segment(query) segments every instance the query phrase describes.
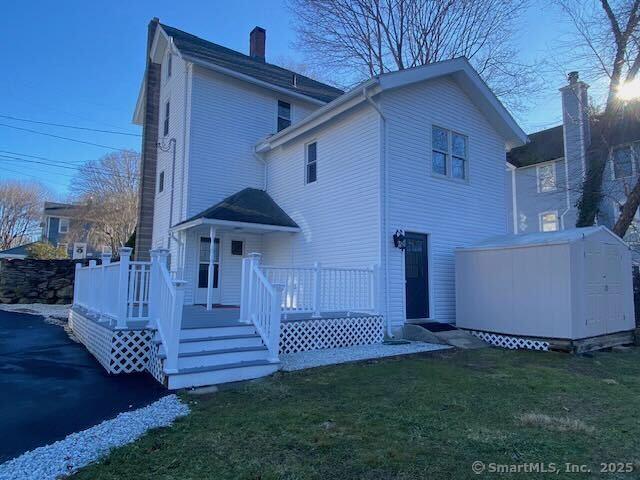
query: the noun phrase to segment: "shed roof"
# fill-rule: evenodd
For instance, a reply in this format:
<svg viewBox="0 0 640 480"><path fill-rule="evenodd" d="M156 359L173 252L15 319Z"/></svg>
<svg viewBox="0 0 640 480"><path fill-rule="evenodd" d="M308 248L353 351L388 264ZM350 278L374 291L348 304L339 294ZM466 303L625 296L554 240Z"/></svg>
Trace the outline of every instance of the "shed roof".
<svg viewBox="0 0 640 480"><path fill-rule="evenodd" d="M549 245L575 242L599 232L605 232L610 235L613 239L624 243L618 236L604 226L587 227L562 230L554 232L542 232L516 235L512 234L492 237L467 247L462 247L458 250L478 250L506 248L513 248L538 245Z"/></svg>
<svg viewBox="0 0 640 480"><path fill-rule="evenodd" d="M7 249L0 252L0 257L6 258L13 256L17 257L24 256L28 256L29 254L28 248L38 242L30 242L32 243L25 244Z"/></svg>

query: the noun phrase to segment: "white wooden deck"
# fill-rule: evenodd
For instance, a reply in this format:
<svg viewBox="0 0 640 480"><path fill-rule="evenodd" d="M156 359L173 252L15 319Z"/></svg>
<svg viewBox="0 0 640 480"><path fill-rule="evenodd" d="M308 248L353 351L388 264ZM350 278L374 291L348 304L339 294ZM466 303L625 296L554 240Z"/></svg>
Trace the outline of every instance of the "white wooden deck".
<svg viewBox="0 0 640 480"><path fill-rule="evenodd" d="M182 329L247 325L239 322L240 314L240 308L235 306L220 306L214 307L210 310L206 310L205 305L186 305L183 310ZM309 313L287 313L282 316L282 322L289 322L311 320L318 318ZM353 312L340 311L338 312L323 312L320 318L324 319L333 318L340 318L357 315L358 317L369 316L370 314L357 313Z"/></svg>

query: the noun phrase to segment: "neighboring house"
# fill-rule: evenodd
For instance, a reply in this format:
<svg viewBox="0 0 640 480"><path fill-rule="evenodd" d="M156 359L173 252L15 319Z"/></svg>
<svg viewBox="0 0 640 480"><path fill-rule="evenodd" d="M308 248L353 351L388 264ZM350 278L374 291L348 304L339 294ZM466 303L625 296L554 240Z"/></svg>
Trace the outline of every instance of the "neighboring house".
<svg viewBox="0 0 640 480"><path fill-rule="evenodd" d="M28 248L35 243L33 242L29 243L7 249L0 252L0 258L15 259L25 259L29 254Z"/></svg>
<svg viewBox="0 0 640 480"><path fill-rule="evenodd" d="M587 91L589 85L579 80L577 71L568 75L568 84L560 89L564 124L529 135L529 143L511 150L508 154L506 186L507 195L511 200L508 205L508 215L511 232L518 233L545 232L575 228L578 212L576 205L580 198L587 164L591 155L601 155L603 142L597 116L590 116ZM627 113L615 130L615 144L607 149L609 153L603 181L603 199L600 205L597 220L598 224L612 228L618 216L620 206L625 203L627 194L634 186L640 174L640 121L633 110ZM627 240L634 241L638 227L635 223L630 228Z"/></svg>
<svg viewBox="0 0 640 480"><path fill-rule="evenodd" d="M44 202L42 225L42 241L47 242L57 247L61 247L66 249L70 258L98 257L102 251L102 247L89 241L88 236L90 225L87 221L82 218L82 206L75 204L69 204L54 202ZM74 249L78 251L74 255Z"/></svg>
<svg viewBox="0 0 640 480"><path fill-rule="evenodd" d="M505 219L505 152L524 143L527 137L464 57L379 76L345 92L265 62L265 31L257 26L250 34L250 55L241 54L152 20L149 29L147 68L133 120L143 126L141 206L136 242L137 265L142 269L150 248L155 259L169 255L169 268L152 266L147 315L144 300L128 298L129 313L118 316L120 323L148 317L157 325L161 348L147 368L166 380L171 388L258 376L269 371L230 374L236 367L215 363L221 350L206 342L228 326L252 324L270 353L271 368L279 353L382 340L382 334L401 335L406 321L455 322L454 249L508 231ZM171 344L178 335L185 343L195 332L176 331L176 314L181 316L177 323L213 327L198 341L206 351L195 354L191 346ZM230 342L238 361L263 361L265 354L240 350L240 343ZM96 304L81 288L77 305L91 311ZM129 294L149 277L136 273ZM100 268L79 274L88 282ZM173 288L167 283L171 277L179 279ZM92 315L74 310L79 319ZM154 308L154 297L163 305Z"/></svg>

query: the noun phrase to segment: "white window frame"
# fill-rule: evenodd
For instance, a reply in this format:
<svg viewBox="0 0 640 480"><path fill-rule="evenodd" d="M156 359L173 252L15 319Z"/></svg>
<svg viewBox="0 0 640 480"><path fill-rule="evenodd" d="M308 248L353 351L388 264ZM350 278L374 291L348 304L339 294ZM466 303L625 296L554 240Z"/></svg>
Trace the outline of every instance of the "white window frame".
<svg viewBox="0 0 640 480"><path fill-rule="evenodd" d="M308 142L304 144L304 175L305 185L309 185L312 184L317 183L318 179L318 144L317 140L313 140ZM309 146L313 144L317 145L316 146L316 157L313 163L315 163L315 180L310 182L308 176L308 169L309 163L308 156Z"/></svg>
<svg viewBox="0 0 640 480"><path fill-rule="evenodd" d="M621 144L611 148L609 152L609 158L611 177L614 180L621 180L630 178L635 177L638 173L638 168L636 164L640 159L635 159L635 153L633 150L634 145L639 142L629 142L631 143ZM615 172L615 162L614 151L622 148L626 148L631 149L632 153L631 160L631 167L632 171L630 176L616 177Z"/></svg>
<svg viewBox="0 0 640 480"><path fill-rule="evenodd" d="M560 221L557 210L551 210L549 211L545 211L538 214L539 220L539 231L543 233L547 233L551 232L560 231ZM543 230L543 216L548 215L551 214L555 215L556 221L555 219L556 229L551 231L547 231Z"/></svg>
<svg viewBox="0 0 640 480"><path fill-rule="evenodd" d="M170 123L169 121L170 117L170 99L167 99L164 105L164 109L163 130L163 137L167 137L169 135Z"/></svg>
<svg viewBox="0 0 640 480"><path fill-rule="evenodd" d="M69 232L70 220L69 218L63 217L59 217L58 233L65 234ZM66 224L66 230L63 230L62 225L63 227L63 223Z"/></svg>
<svg viewBox="0 0 640 480"><path fill-rule="evenodd" d="M558 190L558 184L557 175L556 160L551 162L544 163L536 166L536 173L537 193L549 193L554 192ZM554 188L547 190L543 190L541 182L540 171L541 169L550 166L552 167L553 174Z"/></svg>
<svg viewBox="0 0 640 480"><path fill-rule="evenodd" d="M157 186L158 184L157 194L160 194L164 192L164 184L166 179L164 170L163 170L159 172Z"/></svg>
<svg viewBox="0 0 640 480"><path fill-rule="evenodd" d="M431 152L430 165L431 173L434 177L439 178L447 179L463 183L469 183L469 148L470 144L468 135L466 134L449 128L443 127L437 124L431 124ZM454 177L452 172L453 158L453 136L454 134L465 138L466 144L465 143L466 149L464 160L464 178ZM433 128L438 128L447 132L448 152L435 147L433 139ZM436 151L445 155L445 175L434 171L433 166L433 152ZM455 156L459 158L463 158L457 155Z"/></svg>

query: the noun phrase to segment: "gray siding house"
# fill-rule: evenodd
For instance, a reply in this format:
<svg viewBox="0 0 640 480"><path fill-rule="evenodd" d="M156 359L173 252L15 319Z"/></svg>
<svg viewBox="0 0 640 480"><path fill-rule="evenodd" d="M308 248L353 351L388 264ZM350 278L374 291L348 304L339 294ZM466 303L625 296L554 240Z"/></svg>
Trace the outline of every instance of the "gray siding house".
<svg viewBox="0 0 640 480"><path fill-rule="evenodd" d="M53 202L44 202L42 225L42 241L49 243L57 247L62 247L66 249L70 257L74 258L74 246L78 248L84 248L84 254L76 254L79 258L90 257L98 257L102 250L102 246L93 244L90 240L88 234L90 226L89 222L82 218L82 205Z"/></svg>
<svg viewBox="0 0 640 480"><path fill-rule="evenodd" d="M560 89L562 105L563 121L561 125L531 134L526 145L512 149L507 155L507 174L505 184L508 201L507 215L510 231L517 234L556 231L575 227L578 211L576 205L580 198L581 189L589 156L599 154L603 150L597 115L590 115L587 92L589 85L579 80L577 71L568 74L568 84ZM597 220L598 224L611 228L615 222L620 207L626 200L627 194L636 182L640 173L640 122L634 112L627 112L616 131L617 140L609 152L603 187L604 198L600 205ZM627 241L635 243L640 223L634 223L629 230Z"/></svg>

